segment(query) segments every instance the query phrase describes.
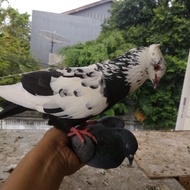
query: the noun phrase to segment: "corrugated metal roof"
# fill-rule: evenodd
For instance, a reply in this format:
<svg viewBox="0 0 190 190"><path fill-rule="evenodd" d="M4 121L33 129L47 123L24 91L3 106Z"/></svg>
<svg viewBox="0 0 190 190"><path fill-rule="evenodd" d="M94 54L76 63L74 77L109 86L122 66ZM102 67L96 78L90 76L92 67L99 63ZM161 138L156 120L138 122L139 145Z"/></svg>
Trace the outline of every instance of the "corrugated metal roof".
<svg viewBox="0 0 190 190"><path fill-rule="evenodd" d="M93 7L104 4L110 2L114 2L114 0L103 0L99 1L86 5L72 10L61 13L63 14L67 14L67 15L79 12Z"/></svg>

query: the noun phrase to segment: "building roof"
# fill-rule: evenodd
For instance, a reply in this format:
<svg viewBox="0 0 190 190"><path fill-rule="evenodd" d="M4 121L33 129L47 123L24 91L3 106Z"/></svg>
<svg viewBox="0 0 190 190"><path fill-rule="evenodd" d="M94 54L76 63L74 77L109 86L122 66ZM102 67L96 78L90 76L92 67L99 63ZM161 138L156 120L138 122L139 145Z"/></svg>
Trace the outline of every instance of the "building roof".
<svg viewBox="0 0 190 190"><path fill-rule="evenodd" d="M67 15L76 13L90 8L100 5L110 2L114 2L114 0L100 0L102 1L98 1L84 6L74 9L61 13L63 14L67 14Z"/></svg>

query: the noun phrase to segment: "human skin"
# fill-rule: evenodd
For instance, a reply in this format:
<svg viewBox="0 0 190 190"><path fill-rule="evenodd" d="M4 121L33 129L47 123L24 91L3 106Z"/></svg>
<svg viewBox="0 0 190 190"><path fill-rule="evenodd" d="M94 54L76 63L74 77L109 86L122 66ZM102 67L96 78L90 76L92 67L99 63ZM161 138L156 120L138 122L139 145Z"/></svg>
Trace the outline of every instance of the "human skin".
<svg viewBox="0 0 190 190"><path fill-rule="evenodd" d="M83 165L75 154L68 146L68 138L66 134L62 131L56 128L52 128L46 132L46 133L39 143L27 154L23 158L18 165L6 180L2 186L0 190L13 190L11 189L18 190L56 190L58 189L64 177L64 176L71 175L81 168Z"/></svg>

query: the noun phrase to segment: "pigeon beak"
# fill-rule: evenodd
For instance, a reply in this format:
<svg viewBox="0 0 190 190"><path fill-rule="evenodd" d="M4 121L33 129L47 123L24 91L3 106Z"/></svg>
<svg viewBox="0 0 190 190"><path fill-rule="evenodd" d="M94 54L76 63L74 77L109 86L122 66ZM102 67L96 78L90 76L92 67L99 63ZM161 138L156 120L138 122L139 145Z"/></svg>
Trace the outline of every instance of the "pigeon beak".
<svg viewBox="0 0 190 190"><path fill-rule="evenodd" d="M157 74L155 74L155 79L152 80L154 88L155 90L158 86L160 81L160 77L157 76Z"/></svg>
<svg viewBox="0 0 190 190"><path fill-rule="evenodd" d="M129 162L128 166L131 167L133 163L134 156L133 155L129 155L128 159L129 161Z"/></svg>

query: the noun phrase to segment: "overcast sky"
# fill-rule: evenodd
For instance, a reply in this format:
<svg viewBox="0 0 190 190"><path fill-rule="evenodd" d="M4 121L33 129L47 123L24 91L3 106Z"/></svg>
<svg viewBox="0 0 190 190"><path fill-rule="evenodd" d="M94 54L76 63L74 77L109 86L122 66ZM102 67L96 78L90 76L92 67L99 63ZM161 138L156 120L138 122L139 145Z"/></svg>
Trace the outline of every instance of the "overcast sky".
<svg viewBox="0 0 190 190"><path fill-rule="evenodd" d="M50 12L55 13L60 13L77 8L91 3L99 1L100 0L8 0L11 6L12 7L16 9L21 13L25 13L26 12L31 15L32 14L32 10L37 10Z"/></svg>

